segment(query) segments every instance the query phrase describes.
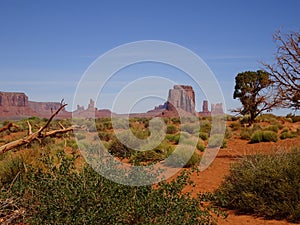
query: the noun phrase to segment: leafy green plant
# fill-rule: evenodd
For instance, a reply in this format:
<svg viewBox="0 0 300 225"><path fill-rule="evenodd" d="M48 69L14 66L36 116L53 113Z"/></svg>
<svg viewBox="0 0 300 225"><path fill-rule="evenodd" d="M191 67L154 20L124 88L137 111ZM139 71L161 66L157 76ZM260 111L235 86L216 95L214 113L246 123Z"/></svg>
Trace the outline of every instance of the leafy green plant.
<svg viewBox="0 0 300 225"><path fill-rule="evenodd" d="M300 150L299 148L289 153L283 153L271 155L254 155L246 157L239 163L234 164L230 171L229 175L219 189L215 193L215 201L217 205L231 209L237 210L241 213L249 213L264 217L268 219L286 219L293 222L300 222L300 191Z"/></svg>
<svg viewBox="0 0 300 225"><path fill-rule="evenodd" d="M206 200L206 195L200 195L194 199L190 194L183 194L182 190L188 184L192 183L189 178L191 172L185 171L169 182L160 182L154 189L150 186L127 186L116 183L100 175L87 165L82 169L78 171L75 167L74 161L76 157L71 158L62 153L58 156L60 160L59 164L54 164L50 157L42 158L45 165L44 171L28 166L26 171L21 174L9 188L2 189L0 196L0 202L10 199L15 199L14 205L18 208L24 210L23 216L12 219L14 223L45 224L163 224L185 224L216 225L215 215L223 215L216 207L203 204ZM117 173L125 180L136 179L132 176L131 171L119 169L108 160L105 165L102 163L97 164L98 167L105 167L108 175L113 176ZM145 179L152 179L153 171L144 170Z"/></svg>
<svg viewBox="0 0 300 225"><path fill-rule="evenodd" d="M175 134L179 131L178 130L177 126L170 124L171 125L167 125L166 132L168 134Z"/></svg>
<svg viewBox="0 0 300 225"><path fill-rule="evenodd" d="M165 138L169 141L175 144L178 144L180 139L180 134L166 134L166 137Z"/></svg>
<svg viewBox="0 0 300 225"><path fill-rule="evenodd" d="M207 133L203 132L199 132L199 136L202 140L206 141L204 140L207 140L209 135Z"/></svg>
<svg viewBox="0 0 300 225"><path fill-rule="evenodd" d="M197 146L196 146L198 150L200 150L202 153L205 149L205 146L203 142L204 141L198 140Z"/></svg>

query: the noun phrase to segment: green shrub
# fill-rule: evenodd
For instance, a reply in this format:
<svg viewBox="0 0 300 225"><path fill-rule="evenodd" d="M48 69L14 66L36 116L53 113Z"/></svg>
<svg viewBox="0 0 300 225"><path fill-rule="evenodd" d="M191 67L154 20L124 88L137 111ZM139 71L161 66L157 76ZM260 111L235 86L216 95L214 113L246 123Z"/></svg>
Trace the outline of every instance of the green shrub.
<svg viewBox="0 0 300 225"><path fill-rule="evenodd" d="M200 121L200 132L204 132L205 133L210 134L212 125L211 126L211 122L208 120L202 120L204 121Z"/></svg>
<svg viewBox="0 0 300 225"><path fill-rule="evenodd" d="M258 143L262 141L263 139L263 131L258 131L254 132L251 136L251 141L249 142L254 143Z"/></svg>
<svg viewBox="0 0 300 225"><path fill-rule="evenodd" d="M199 138L200 138L205 141L206 140L207 140L209 135L207 133L203 132L199 132Z"/></svg>
<svg viewBox="0 0 300 225"><path fill-rule="evenodd" d="M250 116L247 115L240 118L240 123L243 124L248 124L250 119Z"/></svg>
<svg viewBox="0 0 300 225"><path fill-rule="evenodd" d="M191 172L185 171L171 181L167 182L160 182L154 189L151 185L145 186L127 186L116 183L100 175L87 165L82 169L78 171L74 171L74 159L61 155L59 166L52 164L50 159L44 159L48 162L44 171L30 167L8 188L3 188L0 194L0 202L4 202L13 198L15 207L22 210L23 214L11 221L14 224L22 223L27 224L130 224L159 224L216 225L215 213L221 213L216 208L208 207L202 203L206 201L206 197L202 195L195 198L188 194L182 194L183 188L191 182L189 178ZM118 168L114 164L105 165L101 162L98 167L106 167L107 174L113 175L117 173L125 180L132 180L136 178L127 170ZM148 171L142 168L146 180L153 178L153 171Z"/></svg>
<svg viewBox="0 0 300 225"><path fill-rule="evenodd" d="M166 137L165 138L170 142L175 143L173 144L178 144L180 139L180 134L166 134Z"/></svg>
<svg viewBox="0 0 300 225"><path fill-rule="evenodd" d="M298 136L297 132L291 132L288 130L283 130L280 135L280 139L294 138Z"/></svg>
<svg viewBox="0 0 300 225"><path fill-rule="evenodd" d="M12 183L11 182L19 176L20 172L23 172L25 169L21 157L15 156L8 156L6 159L1 161L0 164L0 169L1 167L0 174L0 186L8 185Z"/></svg>
<svg viewBox="0 0 300 225"><path fill-rule="evenodd" d="M134 151L130 157L130 161L134 163L135 164L141 162L151 163L154 162L161 161L167 157L173 150L175 147L170 145L167 141L162 141L158 146L151 150L145 151Z"/></svg>
<svg viewBox="0 0 300 225"><path fill-rule="evenodd" d="M248 128L243 128L240 134L241 139L246 140L250 140L253 133L253 130Z"/></svg>
<svg viewBox="0 0 300 225"><path fill-rule="evenodd" d="M99 131L98 134L98 138L99 136L100 140L104 141L108 141L111 140L113 135L112 134L107 132Z"/></svg>
<svg viewBox="0 0 300 225"><path fill-rule="evenodd" d="M129 148L124 144L118 140L119 139L115 137L110 144L108 150L111 154L117 157L122 158L126 158L130 157L133 151L133 150Z"/></svg>
<svg viewBox="0 0 300 225"><path fill-rule="evenodd" d="M142 139L147 139L150 135L150 131L148 129L142 128L132 127L130 128L132 132L137 138Z"/></svg>
<svg viewBox="0 0 300 225"><path fill-rule="evenodd" d="M277 133L276 133L272 131L263 131L263 135L262 139L263 137L262 141L265 142L277 142L278 138L278 137Z"/></svg>
<svg viewBox="0 0 300 225"><path fill-rule="evenodd" d="M229 130L227 126L226 128L224 137L227 139L231 138L232 136L232 132L231 134L230 128Z"/></svg>
<svg viewBox="0 0 300 225"><path fill-rule="evenodd" d="M215 134L211 136L208 141L208 147L221 147L223 144L224 139L224 135L220 134Z"/></svg>
<svg viewBox="0 0 300 225"><path fill-rule="evenodd" d="M230 124L230 128L234 131L236 131L240 129L241 127L241 126L240 122L235 122Z"/></svg>
<svg viewBox="0 0 300 225"><path fill-rule="evenodd" d="M270 131L272 131L277 133L279 130L279 126L277 125L271 125L267 127L263 130Z"/></svg>
<svg viewBox="0 0 300 225"><path fill-rule="evenodd" d="M268 122L270 123L275 122L277 121L277 117L275 115L271 114L263 114L259 116L256 118L257 123L258 122Z"/></svg>
<svg viewBox="0 0 300 225"><path fill-rule="evenodd" d="M185 145L180 145L180 147L178 150L177 148L175 152L172 152L172 157L170 161L166 162L167 165L173 167L183 167L185 168L192 167L200 163L201 159L201 157L195 150L193 146ZM193 152L192 154L190 153Z"/></svg>
<svg viewBox="0 0 300 225"><path fill-rule="evenodd" d="M178 130L177 126L170 124L172 125L167 125L166 133L169 134L174 134L178 132Z"/></svg>
<svg viewBox="0 0 300 225"><path fill-rule="evenodd" d="M300 120L300 116L293 116L292 119L293 123L299 122Z"/></svg>
<svg viewBox="0 0 300 225"><path fill-rule="evenodd" d="M181 131L186 132L190 134L194 134L196 132L194 131L199 131L199 127L197 125L191 124L185 124L181 125Z"/></svg>
<svg viewBox="0 0 300 225"><path fill-rule="evenodd" d="M227 140L225 139L224 138L221 146L222 150L223 148L227 148Z"/></svg>
<svg viewBox="0 0 300 225"><path fill-rule="evenodd" d="M251 143L268 142L276 142L278 139L277 133L276 133L272 131L256 131L256 133L255 131L251 137L251 141L250 141Z"/></svg>
<svg viewBox="0 0 300 225"><path fill-rule="evenodd" d="M200 150L202 153L205 149L205 146L203 142L204 141L198 140L197 146L196 146L198 150Z"/></svg>
<svg viewBox="0 0 300 225"><path fill-rule="evenodd" d="M75 135L78 140L81 140L86 139L86 135L85 135L81 133L76 133L76 135Z"/></svg>
<svg viewBox="0 0 300 225"><path fill-rule="evenodd" d="M234 164L230 171L229 175L219 189L215 193L215 202L220 206L236 210L241 213L254 214L258 216L262 216L268 219L286 219L293 222L300 222L300 175L300 148L290 153L284 153L272 155L257 155L249 156L243 159L242 162Z"/></svg>

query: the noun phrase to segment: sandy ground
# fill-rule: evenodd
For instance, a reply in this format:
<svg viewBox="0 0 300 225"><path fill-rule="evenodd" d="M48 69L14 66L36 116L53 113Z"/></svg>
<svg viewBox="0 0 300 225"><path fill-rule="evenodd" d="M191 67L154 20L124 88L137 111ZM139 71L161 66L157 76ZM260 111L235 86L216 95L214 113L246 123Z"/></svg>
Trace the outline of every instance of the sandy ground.
<svg viewBox="0 0 300 225"><path fill-rule="evenodd" d="M268 154L285 149L289 149L291 145L292 146L300 146L300 136L296 139L292 139L280 140L276 143L266 143L250 144L246 141L238 138L233 138L228 141L228 148L220 150L216 158L210 166L209 168L202 172L198 173L192 173L191 179L194 181L196 185L193 189L193 193L195 194L203 192L211 192L217 189L221 184L224 180L225 176L229 174L230 166L233 163L241 159L243 156L256 153L264 153ZM229 215L225 220L219 219L218 224L223 225L281 225L294 224L288 222L284 220L279 221L275 220L266 220L252 216L248 215L238 215L233 212L235 211L227 211ZM188 187L185 191L190 191Z"/></svg>

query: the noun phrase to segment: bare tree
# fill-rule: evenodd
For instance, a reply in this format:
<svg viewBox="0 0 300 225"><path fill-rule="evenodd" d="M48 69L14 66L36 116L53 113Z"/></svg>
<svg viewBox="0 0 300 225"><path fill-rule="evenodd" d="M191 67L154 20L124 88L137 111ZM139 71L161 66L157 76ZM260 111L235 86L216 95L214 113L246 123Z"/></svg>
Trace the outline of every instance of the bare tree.
<svg viewBox="0 0 300 225"><path fill-rule="evenodd" d="M283 35L279 30L273 37L277 45L277 51L275 57L276 62L272 65L264 63L263 64L266 68L266 69L270 74L273 81L278 91L278 93L283 103L283 107L287 107L295 109L295 110L300 109L300 45L300 32L291 32Z"/></svg>

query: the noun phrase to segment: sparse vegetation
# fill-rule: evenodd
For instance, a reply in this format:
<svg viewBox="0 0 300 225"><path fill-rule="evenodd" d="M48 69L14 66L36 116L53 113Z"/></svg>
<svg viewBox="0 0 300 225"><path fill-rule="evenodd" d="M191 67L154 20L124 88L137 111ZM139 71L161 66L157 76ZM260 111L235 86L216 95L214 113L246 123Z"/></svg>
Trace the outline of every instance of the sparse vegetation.
<svg viewBox="0 0 300 225"><path fill-rule="evenodd" d="M299 148L289 153L284 153L269 155L255 155L246 157L240 163L236 163L231 169L230 174L215 194L215 200L218 205L231 209L235 209L242 213L249 213L264 217L269 219L273 218L278 219L286 219L293 222L300 222L300 202L299 204L300 194L299 192L300 188L300 152Z"/></svg>
<svg viewBox="0 0 300 225"><path fill-rule="evenodd" d="M268 130L264 131L259 130L259 131L254 132L251 137L251 141L250 141L251 143L268 142L276 142L278 140L278 136L277 133Z"/></svg>
<svg viewBox="0 0 300 225"><path fill-rule="evenodd" d="M8 182L4 185L0 194L0 202L3 203L8 199L14 207L9 209L1 208L1 216L10 215L15 208L22 209L20 214L12 218L11 222L14 223L22 222L32 224L149 224L192 224L215 225L216 221L212 214L216 212L221 213L214 208L202 205L206 201L205 196L201 196L193 198L187 194L182 195L182 190L187 184L191 183L189 176L190 172L184 172L171 182L160 182L154 190L151 186L132 187L115 183L101 176L88 166L86 166L78 171L75 171L74 157L69 157L61 152L57 157L60 162L58 166L52 162L51 158L46 156L42 159L44 163L44 170L35 169L29 165L26 166L26 171L19 170L19 176L15 177L14 182ZM126 171L117 171L124 173L124 179L132 179ZM145 180L149 174L145 170ZM116 168L110 167L113 172Z"/></svg>

